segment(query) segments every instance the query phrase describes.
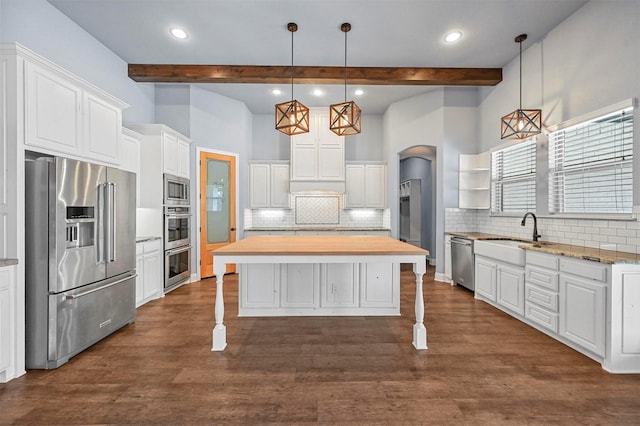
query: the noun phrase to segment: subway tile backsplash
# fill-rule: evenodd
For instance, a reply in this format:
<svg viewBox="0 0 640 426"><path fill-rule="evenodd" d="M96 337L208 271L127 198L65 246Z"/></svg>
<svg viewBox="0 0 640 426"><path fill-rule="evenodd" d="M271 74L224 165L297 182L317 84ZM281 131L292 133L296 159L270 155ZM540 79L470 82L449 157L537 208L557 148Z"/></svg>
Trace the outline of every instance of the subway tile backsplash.
<svg viewBox="0 0 640 426"><path fill-rule="evenodd" d="M558 243L640 254L640 224L637 213L629 220L581 219L570 219L543 217L538 217L538 233L542 235L541 240ZM478 232L502 235L518 238L527 239L532 239L533 222L532 218L528 216L525 227L521 226L522 217L491 216L488 210L472 210L449 208L445 212L445 231L454 232Z"/></svg>
<svg viewBox="0 0 640 426"><path fill-rule="evenodd" d="M331 226L339 228L390 228L390 214L389 209L342 209L342 200L336 205L334 196L327 197L327 202L322 202L321 197L313 197L304 196L297 203L295 197L292 203L292 209L245 209L244 215L245 228L295 228L303 226L310 229ZM300 211L295 210L297 205Z"/></svg>

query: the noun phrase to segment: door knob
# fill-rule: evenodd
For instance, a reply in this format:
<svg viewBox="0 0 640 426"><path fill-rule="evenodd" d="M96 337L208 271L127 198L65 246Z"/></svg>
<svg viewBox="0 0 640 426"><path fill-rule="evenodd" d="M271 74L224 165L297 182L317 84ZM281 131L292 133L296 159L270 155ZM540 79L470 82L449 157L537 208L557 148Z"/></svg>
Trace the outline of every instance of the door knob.
<svg viewBox="0 0 640 426"><path fill-rule="evenodd" d="M236 229L237 228L234 227L230 228L230 231L235 231Z"/></svg>

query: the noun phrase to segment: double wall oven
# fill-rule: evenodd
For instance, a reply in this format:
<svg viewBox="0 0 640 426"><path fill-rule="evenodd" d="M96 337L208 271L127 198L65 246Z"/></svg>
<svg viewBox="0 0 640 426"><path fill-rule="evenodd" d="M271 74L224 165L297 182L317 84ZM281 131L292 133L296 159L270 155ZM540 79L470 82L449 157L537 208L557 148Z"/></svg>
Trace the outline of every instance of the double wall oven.
<svg viewBox="0 0 640 426"><path fill-rule="evenodd" d="M189 179L164 174L164 237L165 273L164 288L165 292L170 291L189 279L191 272L191 246L190 242L191 222L189 187Z"/></svg>

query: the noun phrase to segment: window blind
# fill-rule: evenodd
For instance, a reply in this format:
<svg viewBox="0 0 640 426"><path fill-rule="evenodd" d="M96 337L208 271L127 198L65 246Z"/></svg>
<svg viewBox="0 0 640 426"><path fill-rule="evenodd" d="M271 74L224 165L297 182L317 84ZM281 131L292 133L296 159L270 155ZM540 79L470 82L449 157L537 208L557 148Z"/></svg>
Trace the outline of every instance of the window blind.
<svg viewBox="0 0 640 426"><path fill-rule="evenodd" d="M633 154L633 108L628 108L582 123L549 134L549 208L552 213L632 213L633 194L632 162Z"/></svg>
<svg viewBox="0 0 640 426"><path fill-rule="evenodd" d="M536 138L532 138L517 144L492 153L491 212L497 213L504 212L518 212L535 211L536 207Z"/></svg>

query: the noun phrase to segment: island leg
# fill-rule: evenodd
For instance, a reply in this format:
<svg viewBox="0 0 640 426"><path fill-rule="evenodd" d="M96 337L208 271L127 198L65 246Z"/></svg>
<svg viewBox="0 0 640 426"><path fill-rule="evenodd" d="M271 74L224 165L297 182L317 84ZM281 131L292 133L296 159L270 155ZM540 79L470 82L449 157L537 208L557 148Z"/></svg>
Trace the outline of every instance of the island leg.
<svg viewBox="0 0 640 426"><path fill-rule="evenodd" d="M216 276L216 288L215 311L215 318L216 324L212 332L213 345L212 346L212 351L223 351L227 345L226 338L226 327L223 323L224 313L223 282L224 273L226 272L226 263L218 260L220 258L214 258L214 273Z"/></svg>
<svg viewBox="0 0 640 426"><path fill-rule="evenodd" d="M426 261L424 259L419 262L415 263L413 268L416 278L416 287L415 310L416 322L413 328L413 346L417 349L427 349L427 331L423 323L424 319L423 279L422 281L423 274L426 272Z"/></svg>

